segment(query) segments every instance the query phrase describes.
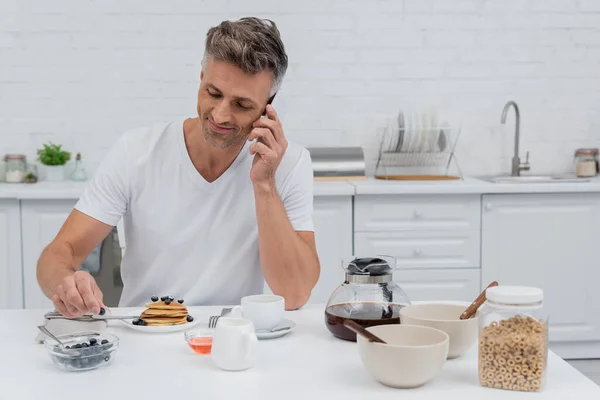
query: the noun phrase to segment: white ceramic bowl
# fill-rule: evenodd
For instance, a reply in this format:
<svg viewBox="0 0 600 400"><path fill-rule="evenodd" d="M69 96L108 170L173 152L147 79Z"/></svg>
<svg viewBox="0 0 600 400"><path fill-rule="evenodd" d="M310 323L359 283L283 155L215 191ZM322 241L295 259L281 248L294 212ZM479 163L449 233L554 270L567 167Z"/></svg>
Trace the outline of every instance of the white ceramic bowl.
<svg viewBox="0 0 600 400"><path fill-rule="evenodd" d="M462 305L435 303L427 303L407 306L400 310L400 314L401 324L412 325L426 326L438 329L447 333L450 339L448 359L457 358L476 343L478 334L478 314L467 320L460 320L459 317L465 311L466 307Z"/></svg>
<svg viewBox="0 0 600 400"><path fill-rule="evenodd" d="M442 331L428 327L393 324L391 325L380 325L367 328L367 329L388 343L384 344L371 342L357 334L357 340L361 359L368 373L379 382L387 386L398 388L412 388L421 386L431 380L438 374L447 358L449 343L449 336Z"/></svg>

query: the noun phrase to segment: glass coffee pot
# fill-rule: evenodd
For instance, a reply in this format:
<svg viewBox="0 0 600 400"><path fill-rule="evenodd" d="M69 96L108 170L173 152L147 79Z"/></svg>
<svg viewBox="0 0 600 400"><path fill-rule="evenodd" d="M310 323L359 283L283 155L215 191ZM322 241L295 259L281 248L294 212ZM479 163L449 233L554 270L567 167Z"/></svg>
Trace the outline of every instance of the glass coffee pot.
<svg viewBox="0 0 600 400"><path fill-rule="evenodd" d="M396 266L396 259L390 256L377 256L375 257L354 257L342 260L342 266L345 272L345 280L331 295L325 309L325 322L328 329L334 336L345 340L356 341L356 334L344 326L345 320L351 320L365 327L386 324L400 324L399 312L402 307L410 305L410 301L405 293L393 279L393 272Z"/></svg>

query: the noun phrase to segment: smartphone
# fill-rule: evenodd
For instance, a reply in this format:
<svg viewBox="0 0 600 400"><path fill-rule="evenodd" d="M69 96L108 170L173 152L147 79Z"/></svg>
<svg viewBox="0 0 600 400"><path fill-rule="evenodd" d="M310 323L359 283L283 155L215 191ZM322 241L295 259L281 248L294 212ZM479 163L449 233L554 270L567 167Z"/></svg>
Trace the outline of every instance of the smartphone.
<svg viewBox="0 0 600 400"><path fill-rule="evenodd" d="M267 105L273 104L272 103L276 95L276 93L268 99ZM262 114L259 118L266 117L266 106ZM257 139L257 141L264 143L265 142L261 139Z"/></svg>
<svg viewBox="0 0 600 400"><path fill-rule="evenodd" d="M277 93L274 93L276 94L272 94L274 95L270 97L267 103L267 105L273 104L272 103ZM266 114L266 106L265 109L263 111L262 116L265 116Z"/></svg>

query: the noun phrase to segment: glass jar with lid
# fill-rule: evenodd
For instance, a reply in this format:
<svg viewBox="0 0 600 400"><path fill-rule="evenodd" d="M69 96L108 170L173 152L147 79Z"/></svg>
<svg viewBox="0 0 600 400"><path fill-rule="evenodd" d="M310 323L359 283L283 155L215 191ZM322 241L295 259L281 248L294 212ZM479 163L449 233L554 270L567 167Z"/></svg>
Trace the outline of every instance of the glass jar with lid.
<svg viewBox="0 0 600 400"><path fill-rule="evenodd" d="M597 175L599 170L598 159L598 148L580 148L575 151L576 175L579 177L592 177Z"/></svg>
<svg viewBox="0 0 600 400"><path fill-rule="evenodd" d="M345 280L331 295L325 309L325 322L328 329L335 337L345 340L356 341L356 334L344 325L345 321L351 320L364 327L386 324L400 324L400 308L411 304L403 289L393 280L393 273L396 267L396 258L388 256L370 257L352 257L342 260L342 267L345 272Z"/></svg>
<svg viewBox="0 0 600 400"><path fill-rule="evenodd" d="M480 385L492 388L532 392L541 391L545 383L548 348L548 316L543 306L543 292L540 288L520 286L497 286L486 289L486 302L480 311L479 330L478 364Z"/></svg>
<svg viewBox="0 0 600 400"><path fill-rule="evenodd" d="M4 158L5 164L5 181L9 183L22 183L25 177L27 164L25 155L19 154L7 154Z"/></svg>

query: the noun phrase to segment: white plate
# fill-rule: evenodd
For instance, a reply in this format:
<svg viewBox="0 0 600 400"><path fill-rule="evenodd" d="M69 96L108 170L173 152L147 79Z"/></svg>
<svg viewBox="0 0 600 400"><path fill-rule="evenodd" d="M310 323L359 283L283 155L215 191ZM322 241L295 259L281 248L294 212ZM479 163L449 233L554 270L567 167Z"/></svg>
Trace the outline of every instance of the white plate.
<svg viewBox="0 0 600 400"><path fill-rule="evenodd" d="M386 131L386 151L394 151L397 141L397 125L396 121L392 118L389 118L387 122Z"/></svg>
<svg viewBox="0 0 600 400"><path fill-rule="evenodd" d="M404 114L405 120L405 135L402 147L402 152L406 153L410 152L411 145L412 131L412 113L408 112Z"/></svg>
<svg viewBox="0 0 600 400"><path fill-rule="evenodd" d="M264 332L256 331L256 335L258 339L272 339L280 337L285 335L289 333L295 328L296 324L293 320L285 319L282 323L286 324L289 328L281 331L271 332Z"/></svg>
<svg viewBox="0 0 600 400"><path fill-rule="evenodd" d="M440 130L438 125L437 110L432 108L432 112L430 118L430 129L429 152L439 152L438 142L438 138Z"/></svg>
<svg viewBox="0 0 600 400"><path fill-rule="evenodd" d="M131 329L139 332L150 333L167 333L184 331L189 329L193 327L202 321L199 315L194 314L191 310L188 309L188 313L195 319L193 321L184 324L167 326L147 326L133 325L132 320L116 320L120 323ZM138 308L140 309L127 310L123 315L130 316L139 316L146 308Z"/></svg>

